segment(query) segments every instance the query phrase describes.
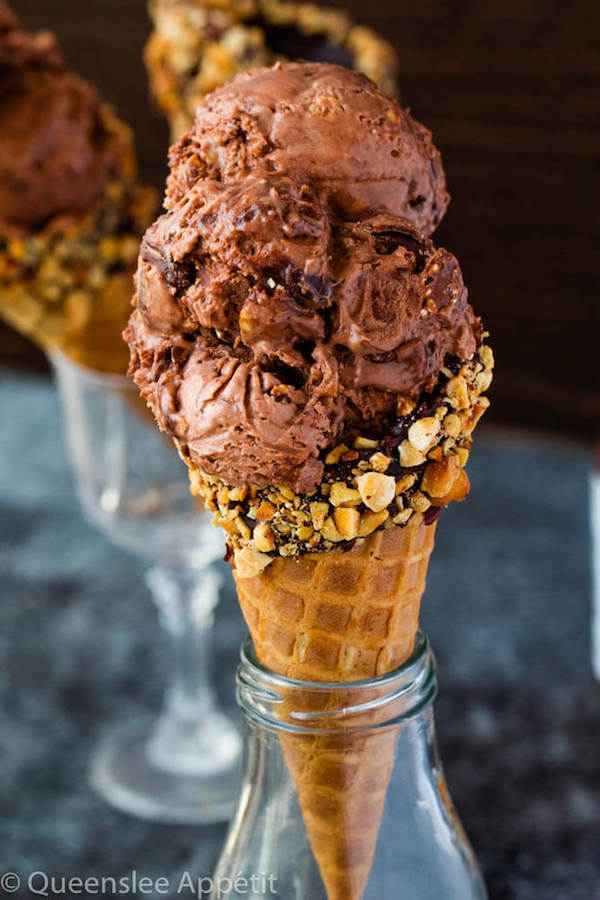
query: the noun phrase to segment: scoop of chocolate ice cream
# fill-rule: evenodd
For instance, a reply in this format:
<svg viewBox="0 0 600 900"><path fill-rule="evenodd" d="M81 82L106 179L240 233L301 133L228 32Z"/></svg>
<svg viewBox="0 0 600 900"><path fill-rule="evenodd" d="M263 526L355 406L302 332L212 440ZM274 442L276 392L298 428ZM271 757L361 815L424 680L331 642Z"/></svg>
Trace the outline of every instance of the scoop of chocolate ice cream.
<svg viewBox="0 0 600 900"><path fill-rule="evenodd" d="M280 484L308 493L321 480L324 451L353 434L383 436L398 417L398 400L417 399L434 389L446 360L471 358L481 337L481 326L471 310L457 261L448 251L437 249L410 220L389 211L357 210L331 189L332 177L322 178L323 168L333 171L325 155L319 168L284 166L284 144L279 145L280 167L237 165L230 147L208 175L191 179L186 191L175 192L171 183L170 208L146 233L138 267L136 305L126 336L132 351L131 372L162 427L175 437L192 465L233 485ZM317 73L322 88L356 84L356 75L332 66L318 66ZM373 122L356 117L352 146L359 147L369 140ZM255 73L259 83L284 80L288 66ZM381 157L375 154L372 170L364 158L363 181L369 185L371 170L382 178ZM389 193L396 189L395 158L390 155ZM301 67L292 64L292 93ZM297 152L296 135L291 145L292 158Z"/></svg>
<svg viewBox="0 0 600 900"><path fill-rule="evenodd" d="M290 63L239 75L232 82L209 95L198 110L193 129L172 148L166 206L173 206L197 181L206 178L229 181L257 171L282 174L315 185L343 215L352 218L386 212L412 221L424 234L430 234L442 218L449 200L439 152L432 143L430 132L395 101L383 95L367 77L336 65Z"/></svg>
<svg viewBox="0 0 600 900"><path fill-rule="evenodd" d="M10 8L0 0L0 69L13 69L25 66L40 67L62 67L63 63L61 55L56 39L50 31L41 31L34 34L26 33L20 29L18 20Z"/></svg>
<svg viewBox="0 0 600 900"><path fill-rule="evenodd" d="M91 86L65 69L54 37L48 32L29 34L19 29L10 11L0 5L0 175L0 225L5 227L36 228L55 215L84 212L98 198L112 171L117 169L123 152L121 139L107 127L99 98Z"/></svg>
<svg viewBox="0 0 600 900"><path fill-rule="evenodd" d="M2 35L9 31L17 28L17 21L16 17L10 8L1 0L0 1L0 35Z"/></svg>

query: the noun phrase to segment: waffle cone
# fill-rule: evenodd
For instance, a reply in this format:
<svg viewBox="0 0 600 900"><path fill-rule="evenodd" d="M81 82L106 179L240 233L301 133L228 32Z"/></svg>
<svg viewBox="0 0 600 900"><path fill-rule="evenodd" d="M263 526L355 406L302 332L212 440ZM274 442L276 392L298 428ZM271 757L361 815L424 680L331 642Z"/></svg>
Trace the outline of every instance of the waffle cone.
<svg viewBox="0 0 600 900"><path fill-rule="evenodd" d="M30 339L45 351L59 350L79 364L99 371L125 374L128 365L129 353L121 335L127 323L130 310L132 272L112 275L97 296L83 290L78 292L74 301L59 306L46 303L35 290L26 285L16 284L4 289L0 297L0 316L16 330Z"/></svg>
<svg viewBox="0 0 600 900"><path fill-rule="evenodd" d="M414 514L406 526L377 531L349 551L307 554L296 558L278 559L254 578L236 578L239 601L261 663L281 675L297 679L322 682L345 682L381 675L401 665L410 656L418 626L419 611L436 525L426 525L421 514ZM328 734L281 735L286 762L295 783L311 847L330 900L359 900L368 880L394 759L397 728L377 730L342 731ZM382 714L375 709L364 713L363 726L376 725ZM319 712L333 699L325 691ZM315 692L306 691L306 704L314 704Z"/></svg>

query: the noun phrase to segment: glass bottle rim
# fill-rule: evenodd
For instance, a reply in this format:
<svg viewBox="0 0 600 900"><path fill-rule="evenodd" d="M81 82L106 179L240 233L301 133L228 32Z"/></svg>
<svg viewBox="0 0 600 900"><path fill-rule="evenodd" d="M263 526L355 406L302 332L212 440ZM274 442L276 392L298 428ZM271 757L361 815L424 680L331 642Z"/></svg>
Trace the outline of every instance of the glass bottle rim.
<svg viewBox="0 0 600 900"><path fill-rule="evenodd" d="M402 665L386 674L372 678L341 682L321 682L301 680L280 675L258 662L250 636L245 640L241 649L241 662L237 671L237 699L242 711L249 719L270 729L313 734L346 731L363 731L397 726L420 714L433 702L437 693L437 684L435 660L425 633L419 629L411 655ZM325 696L328 702L327 708L320 705ZM316 699L314 708L309 704L312 696ZM281 710L285 708L285 719L281 717Z"/></svg>

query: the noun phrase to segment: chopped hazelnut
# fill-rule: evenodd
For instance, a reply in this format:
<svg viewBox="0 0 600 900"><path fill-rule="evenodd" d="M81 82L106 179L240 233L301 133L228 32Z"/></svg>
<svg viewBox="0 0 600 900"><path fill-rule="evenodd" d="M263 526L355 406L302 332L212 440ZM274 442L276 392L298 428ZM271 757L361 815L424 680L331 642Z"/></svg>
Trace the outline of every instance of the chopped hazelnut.
<svg viewBox="0 0 600 900"><path fill-rule="evenodd" d="M379 452L372 455L369 460L370 465L375 471L385 473L387 469L391 462L391 459L386 455L380 452Z"/></svg>
<svg viewBox="0 0 600 900"><path fill-rule="evenodd" d="M426 457L422 453L418 451L410 441L404 439L399 447L399 456L401 465L408 468L420 465L426 461Z"/></svg>
<svg viewBox="0 0 600 900"><path fill-rule="evenodd" d="M459 469L459 462L457 456L454 455L446 458L441 462L433 462L429 464L425 470L421 484L422 488L430 497L437 498L445 496L451 489L457 477Z"/></svg>
<svg viewBox="0 0 600 900"><path fill-rule="evenodd" d="M408 431L408 441L419 451L426 452L435 444L440 428L440 424L436 417L425 417L418 420L411 425Z"/></svg>
<svg viewBox="0 0 600 900"><path fill-rule="evenodd" d="M410 414L414 409L416 404L413 401L406 398L399 398L396 405L397 415L400 416L404 416Z"/></svg>
<svg viewBox="0 0 600 900"><path fill-rule="evenodd" d="M376 449L378 442L374 440L363 437L357 437L354 441L354 448L358 450L359 449Z"/></svg>
<svg viewBox="0 0 600 900"><path fill-rule="evenodd" d="M313 526L317 531L321 530L324 522L329 513L329 504L324 502L312 502L309 507L311 513Z"/></svg>
<svg viewBox="0 0 600 900"><path fill-rule="evenodd" d="M345 506L356 506L360 504L361 500L361 496L358 491L348 487L344 482L336 482L331 486L330 495L330 501L332 505L336 507Z"/></svg>
<svg viewBox="0 0 600 900"><path fill-rule="evenodd" d="M238 535L238 530L236 524L234 521L223 518L219 518L216 523L225 531L231 535Z"/></svg>
<svg viewBox="0 0 600 900"><path fill-rule="evenodd" d="M386 509L380 512L370 512L364 513L361 517L358 533L358 537L363 537L369 535L374 531L389 518L389 513Z"/></svg>
<svg viewBox="0 0 600 900"><path fill-rule="evenodd" d="M355 508L341 507L334 510L334 515L335 525L344 539L351 540L357 537L361 515Z"/></svg>
<svg viewBox="0 0 600 900"><path fill-rule="evenodd" d="M321 531L323 538L328 541L337 542L341 541L343 538L337 528L333 518L330 515L323 524Z"/></svg>
<svg viewBox="0 0 600 900"><path fill-rule="evenodd" d="M447 393L455 409L464 409L468 407L469 403L469 399L466 381L463 377L459 375L450 379L447 385Z"/></svg>
<svg viewBox="0 0 600 900"><path fill-rule="evenodd" d="M271 521L274 516L276 511L276 507L268 501L262 501L257 510L256 514L256 518L258 522L267 521Z"/></svg>
<svg viewBox="0 0 600 900"><path fill-rule="evenodd" d="M461 467L465 466L468 460L470 453L469 448L465 447L458 447L456 453Z"/></svg>
<svg viewBox="0 0 600 900"><path fill-rule="evenodd" d="M249 547L244 547L243 549L235 551L234 558L237 577L242 578L249 578L260 574L273 560L270 556L254 550Z"/></svg>
<svg viewBox="0 0 600 900"><path fill-rule="evenodd" d="M463 431L468 435L472 433L482 415L489 406L489 400L485 397L480 397L475 405L472 409L464 411L461 415Z"/></svg>
<svg viewBox="0 0 600 900"><path fill-rule="evenodd" d="M430 499L421 492L417 491L410 499L409 503L410 503L411 508L419 512L425 512L431 505Z"/></svg>
<svg viewBox="0 0 600 900"><path fill-rule="evenodd" d="M396 496L400 495L410 488L414 483L416 479L416 476L411 474L406 474L396 483L395 492Z"/></svg>
<svg viewBox="0 0 600 900"><path fill-rule="evenodd" d="M447 437L442 443L441 448L435 448L440 450L439 455L435 457L437 461L441 461L442 457L450 454L454 451L456 444L453 438ZM433 456L430 454L430 458Z"/></svg>
<svg viewBox="0 0 600 900"><path fill-rule="evenodd" d="M457 476L452 485L448 493L440 497L436 497L435 502L435 506L447 506L450 502L454 501L458 502L464 499L468 494L470 486L469 479L464 469L459 468Z"/></svg>
<svg viewBox="0 0 600 900"><path fill-rule="evenodd" d="M272 530L270 526L267 522L262 522L255 527L253 535L254 548L258 551L267 552L275 549L275 542Z"/></svg>
<svg viewBox="0 0 600 900"><path fill-rule="evenodd" d="M203 495L203 487L200 472L196 469L190 470L190 480L191 490L192 494L197 495Z"/></svg>
<svg viewBox="0 0 600 900"><path fill-rule="evenodd" d="M325 465L333 465L338 463L343 455L347 452L349 448L345 444L341 444L331 450L327 455L325 459Z"/></svg>
<svg viewBox="0 0 600 900"><path fill-rule="evenodd" d="M395 481L393 477L376 472L367 472L356 479L357 487L363 502L370 509L375 512L379 512L387 507L393 501L395 494Z"/></svg>
<svg viewBox="0 0 600 900"><path fill-rule="evenodd" d="M487 345L482 345L479 350L479 357L484 366L488 369L493 368L494 364L494 357L493 352L491 347Z"/></svg>
<svg viewBox="0 0 600 900"><path fill-rule="evenodd" d="M491 371L484 371L476 376L475 381L477 387L479 391L483 393L490 387L493 377Z"/></svg>
<svg viewBox="0 0 600 900"><path fill-rule="evenodd" d="M251 539L251 530L241 517L239 517L234 520L237 527L238 532L243 539L247 541Z"/></svg>
<svg viewBox="0 0 600 900"><path fill-rule="evenodd" d="M443 419L443 426L448 436L456 438L460 434L461 428L461 419L454 413L450 413Z"/></svg>

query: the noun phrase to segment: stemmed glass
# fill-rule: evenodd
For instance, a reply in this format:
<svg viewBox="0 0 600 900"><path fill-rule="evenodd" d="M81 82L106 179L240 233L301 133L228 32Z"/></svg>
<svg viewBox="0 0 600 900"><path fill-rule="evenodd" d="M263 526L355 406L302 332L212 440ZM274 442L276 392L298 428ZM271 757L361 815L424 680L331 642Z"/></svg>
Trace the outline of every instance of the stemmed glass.
<svg viewBox="0 0 600 900"><path fill-rule="evenodd" d="M209 679L209 655L211 628L221 580L214 563L223 556L223 540L208 515L190 495L187 474L170 440L160 434L136 388L125 376L97 372L78 365L57 352L50 357L61 394L67 437L80 499L85 516L115 544L152 561L145 578L159 613L160 621L172 645L171 677L159 717L150 714L116 728L103 742L92 760L91 779L95 788L115 807L152 820L185 823L215 822L229 817L237 790L241 740L236 726L219 706Z"/></svg>

